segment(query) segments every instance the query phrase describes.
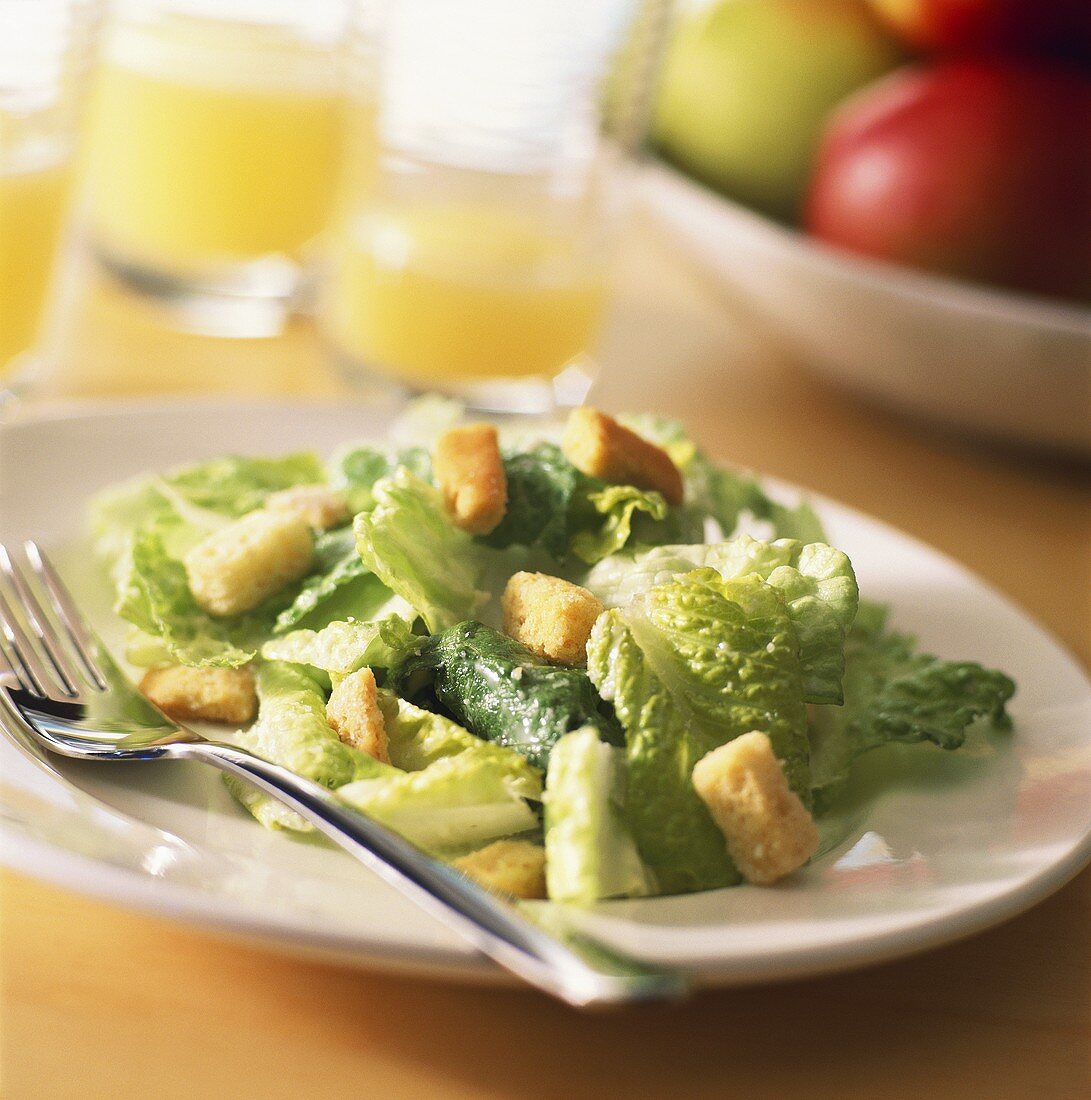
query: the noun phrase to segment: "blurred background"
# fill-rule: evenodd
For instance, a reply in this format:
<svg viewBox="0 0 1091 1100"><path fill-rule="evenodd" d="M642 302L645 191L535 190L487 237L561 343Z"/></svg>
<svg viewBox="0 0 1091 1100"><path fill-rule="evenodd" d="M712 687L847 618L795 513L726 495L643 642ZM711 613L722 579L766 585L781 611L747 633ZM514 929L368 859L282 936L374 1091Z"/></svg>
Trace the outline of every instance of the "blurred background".
<svg viewBox="0 0 1091 1100"><path fill-rule="evenodd" d="M1091 452L1091 6L1082 0L558 0L539 2L398 0L0 0L0 371L9 393L40 398L235 392L312 396L441 390L493 410L533 411L583 400L592 386L603 403L660 403L681 387L735 385L743 394L787 369L804 371L899 412L974 435L1085 457Z"/></svg>

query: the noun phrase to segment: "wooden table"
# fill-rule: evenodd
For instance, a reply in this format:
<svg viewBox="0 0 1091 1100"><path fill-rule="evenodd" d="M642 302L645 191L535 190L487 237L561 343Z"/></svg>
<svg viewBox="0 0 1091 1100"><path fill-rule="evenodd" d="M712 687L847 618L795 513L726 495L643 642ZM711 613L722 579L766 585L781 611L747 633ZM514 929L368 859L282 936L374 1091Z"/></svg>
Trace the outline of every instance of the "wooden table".
<svg viewBox="0 0 1091 1100"><path fill-rule="evenodd" d="M5 1097L327 1096L398 1097L599 1096L1073 1098L1091 1095L1091 870L1048 901L1005 925L950 948L850 975L771 988L707 993L684 1007L608 1016L582 1017L529 992L459 988L343 970L237 945L7 875L2 878L2 1072ZM956 556L1018 601L1089 663L1091 659L1091 493L1087 468L983 447L879 412L813 379L744 327L727 301L651 227L638 223L626 243L618 303L602 356L608 368L597 401L607 407L652 408L685 417L705 446L721 457L796 481L877 515ZM172 333L153 310L92 276L76 297L54 397L204 391L325 396L343 393L307 323L297 323L275 341L221 341Z"/></svg>

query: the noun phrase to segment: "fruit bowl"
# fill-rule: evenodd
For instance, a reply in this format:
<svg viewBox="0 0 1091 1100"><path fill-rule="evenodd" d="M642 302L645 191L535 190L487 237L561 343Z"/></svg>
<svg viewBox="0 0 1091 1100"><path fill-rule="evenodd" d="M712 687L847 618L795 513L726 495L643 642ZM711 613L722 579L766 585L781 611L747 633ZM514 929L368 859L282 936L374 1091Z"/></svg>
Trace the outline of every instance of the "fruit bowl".
<svg viewBox="0 0 1091 1100"><path fill-rule="evenodd" d="M1091 307L994 289L837 251L727 199L663 164L652 163L643 171L638 190L640 201L735 297L740 307L806 365L864 396L907 413L979 435L1091 456Z"/></svg>

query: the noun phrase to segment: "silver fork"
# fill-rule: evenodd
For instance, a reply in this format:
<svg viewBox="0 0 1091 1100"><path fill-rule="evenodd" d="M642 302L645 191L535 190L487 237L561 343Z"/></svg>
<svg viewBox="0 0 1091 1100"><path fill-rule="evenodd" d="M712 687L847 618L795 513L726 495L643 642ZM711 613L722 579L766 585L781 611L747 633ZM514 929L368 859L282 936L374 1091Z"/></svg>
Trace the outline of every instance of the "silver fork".
<svg viewBox="0 0 1091 1100"><path fill-rule="evenodd" d="M0 722L12 735L21 732L52 753L86 760L111 761L197 760L246 780L290 806L375 873L496 962L533 985L573 1005L586 1007L680 998L689 984L682 972L648 967L578 933L549 934L514 906L495 897L459 873L339 800L334 792L232 744L213 741L173 722L136 691L84 618L50 562L35 542L26 542L24 567L0 544Z"/></svg>

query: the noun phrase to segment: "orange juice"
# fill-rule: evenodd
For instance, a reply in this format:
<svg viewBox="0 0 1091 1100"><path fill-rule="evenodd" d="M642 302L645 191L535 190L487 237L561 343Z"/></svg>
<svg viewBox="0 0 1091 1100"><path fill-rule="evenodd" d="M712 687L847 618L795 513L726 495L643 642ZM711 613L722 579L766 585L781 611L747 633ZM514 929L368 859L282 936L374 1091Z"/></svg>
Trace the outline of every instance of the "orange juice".
<svg viewBox="0 0 1091 1100"><path fill-rule="evenodd" d="M331 335L344 353L370 368L423 388L466 380L534 376L552 377L588 350L597 330L605 294L602 267L572 231L552 227L541 217L469 203L420 204L374 207L363 214L343 234L334 262L326 312Z"/></svg>
<svg viewBox="0 0 1091 1100"><path fill-rule="evenodd" d="M69 188L70 166L60 158L37 159L0 167L0 378L18 356L37 342L48 292L51 283Z"/></svg>
<svg viewBox="0 0 1091 1100"><path fill-rule="evenodd" d="M239 263L270 255L295 256L324 229L334 197L340 161L342 106L336 62L327 46L308 42L284 27L166 14L152 22L123 24L115 31L101 71L91 132L91 223L99 244L118 257L158 269L185 273L213 265Z"/></svg>

